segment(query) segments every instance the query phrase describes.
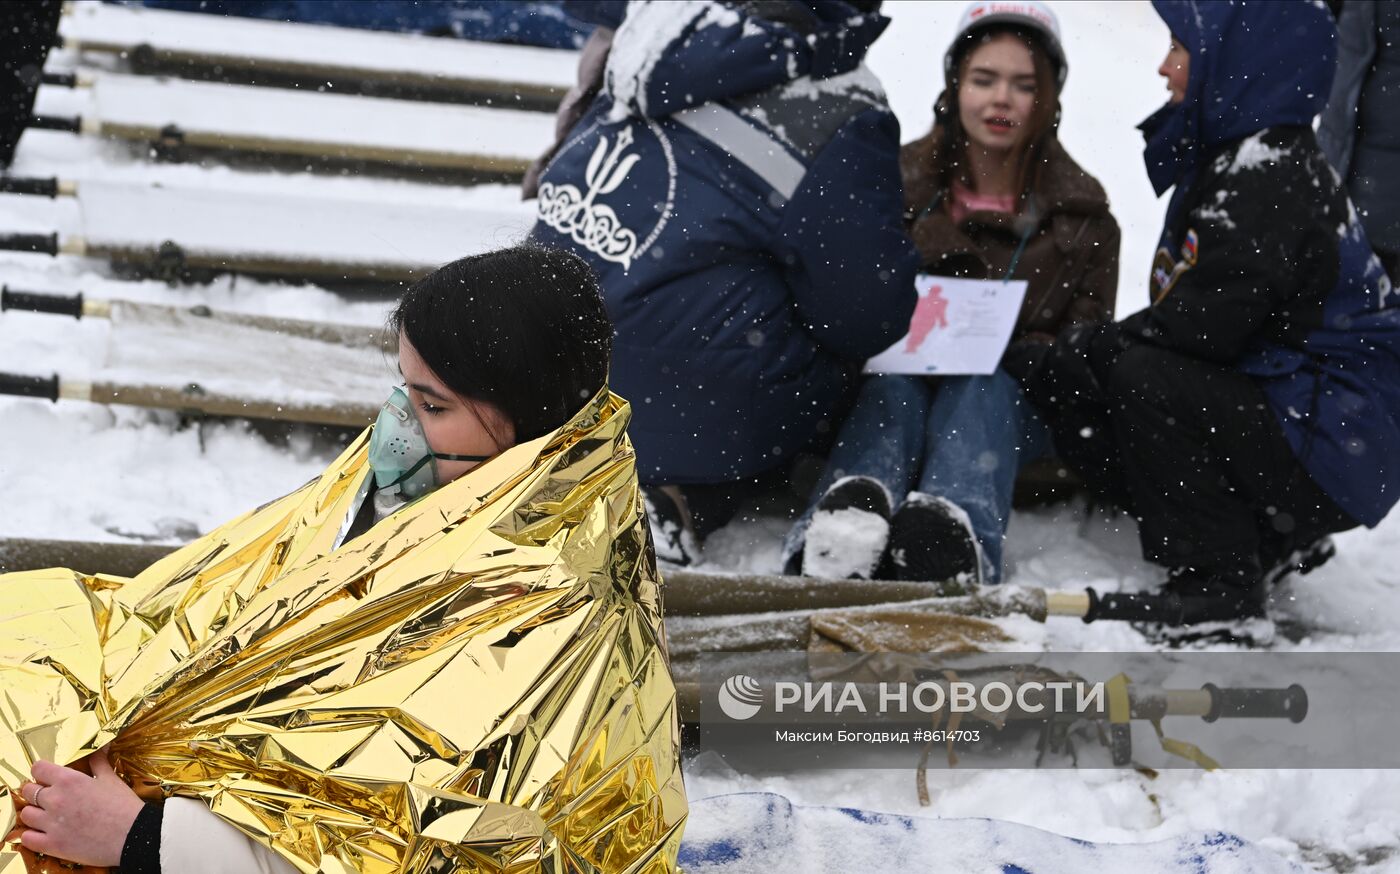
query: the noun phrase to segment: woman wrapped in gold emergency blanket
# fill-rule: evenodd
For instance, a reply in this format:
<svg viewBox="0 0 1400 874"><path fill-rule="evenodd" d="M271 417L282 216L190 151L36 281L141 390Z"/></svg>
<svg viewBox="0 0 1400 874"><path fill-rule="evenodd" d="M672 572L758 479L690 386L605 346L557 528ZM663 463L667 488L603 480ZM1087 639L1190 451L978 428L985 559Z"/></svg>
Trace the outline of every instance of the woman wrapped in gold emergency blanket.
<svg viewBox="0 0 1400 874"><path fill-rule="evenodd" d="M482 426L465 439L421 420L432 447L415 470L383 470L412 440L387 447L363 433L318 479L188 545L131 580L53 570L0 576L0 814L12 839L0 851L0 874L46 869L45 854L91 865L131 866L133 825L118 859L64 840L60 811L103 782L36 761L72 764L107 746L90 764L94 775L107 778L107 762L146 799L196 799L273 861L258 869L314 872L673 871L686 809L680 775L675 695L662 638L660 594L626 426L630 407L603 387L563 424L528 440L537 428L478 385L468 393L420 321L462 304L439 294L417 313L399 307L400 363L407 384L386 405L410 431L419 418L407 399L427 412L460 401ZM522 247L454 263L453 293L519 293L526 270L568 286L588 309L598 296L586 267L571 256ZM559 325L607 348L565 311ZM571 367L567 354L546 351L544 368ZM169 873L172 850L158 853Z"/></svg>

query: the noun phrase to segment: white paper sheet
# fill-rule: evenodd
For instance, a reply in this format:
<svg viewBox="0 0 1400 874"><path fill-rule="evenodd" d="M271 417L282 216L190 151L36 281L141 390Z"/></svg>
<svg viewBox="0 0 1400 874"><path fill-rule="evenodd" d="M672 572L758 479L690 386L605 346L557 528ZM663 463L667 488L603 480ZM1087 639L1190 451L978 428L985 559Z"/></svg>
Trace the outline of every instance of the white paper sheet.
<svg viewBox="0 0 1400 874"><path fill-rule="evenodd" d="M919 299L907 334L888 349L867 361L865 373L965 375L986 375L994 372L1010 339L1027 287L1026 281L978 280L922 275L915 280Z"/></svg>

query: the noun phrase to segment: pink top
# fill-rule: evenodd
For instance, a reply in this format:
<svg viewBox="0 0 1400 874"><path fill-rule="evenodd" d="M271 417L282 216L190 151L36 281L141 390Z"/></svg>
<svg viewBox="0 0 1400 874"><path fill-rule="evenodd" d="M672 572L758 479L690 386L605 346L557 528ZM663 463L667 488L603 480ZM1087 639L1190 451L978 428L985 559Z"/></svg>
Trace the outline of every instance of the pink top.
<svg viewBox="0 0 1400 874"><path fill-rule="evenodd" d="M960 224L969 213L981 212L1015 213L1017 197L1013 195L982 195L968 189L958 182L954 182L951 189L950 214L955 223Z"/></svg>

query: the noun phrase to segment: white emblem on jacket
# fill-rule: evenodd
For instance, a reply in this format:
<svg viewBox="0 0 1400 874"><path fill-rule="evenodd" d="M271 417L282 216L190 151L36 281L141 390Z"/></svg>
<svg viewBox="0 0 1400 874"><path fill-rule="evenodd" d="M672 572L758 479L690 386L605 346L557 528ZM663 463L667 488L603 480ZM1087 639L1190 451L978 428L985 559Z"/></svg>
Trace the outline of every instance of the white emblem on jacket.
<svg viewBox="0 0 1400 874"><path fill-rule="evenodd" d="M539 186L538 201L539 220L560 233L569 235L574 242L606 260L619 263L627 270L638 251L637 233L623 226L615 211L608 205L596 202L597 198L613 192L621 185L640 158L639 154L627 154L626 150L633 144L632 127L623 127L610 150L608 136L601 136L584 172L588 191L582 192L573 184L544 182Z"/></svg>

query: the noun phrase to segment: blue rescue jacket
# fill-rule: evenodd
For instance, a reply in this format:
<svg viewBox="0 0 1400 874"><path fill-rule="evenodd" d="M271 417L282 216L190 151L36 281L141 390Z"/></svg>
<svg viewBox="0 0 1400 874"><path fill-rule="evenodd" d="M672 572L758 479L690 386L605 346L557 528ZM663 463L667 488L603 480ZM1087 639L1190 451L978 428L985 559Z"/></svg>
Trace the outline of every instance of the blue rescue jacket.
<svg viewBox="0 0 1400 874"><path fill-rule="evenodd" d="M902 229L898 126L874 77L861 65L866 49L889 21L835 1L762 3L763 18L744 5L691 1L627 3L625 20L596 19L616 28L603 91L566 139L541 177L534 241L572 249L597 269L616 334L610 382L634 407L631 433L643 482L712 484L749 476L783 464L821 432L833 428L847 381L865 359L889 346L906 331L915 301L916 252ZM597 7L620 14L621 4L577 4Z"/></svg>

